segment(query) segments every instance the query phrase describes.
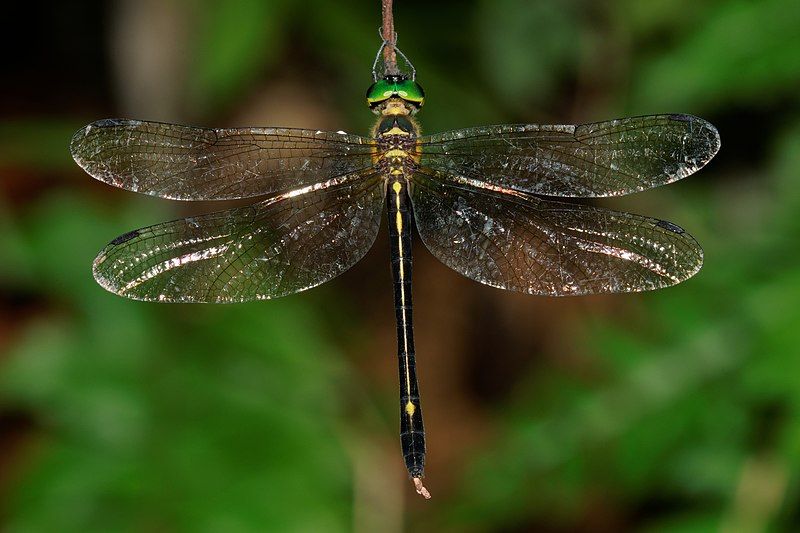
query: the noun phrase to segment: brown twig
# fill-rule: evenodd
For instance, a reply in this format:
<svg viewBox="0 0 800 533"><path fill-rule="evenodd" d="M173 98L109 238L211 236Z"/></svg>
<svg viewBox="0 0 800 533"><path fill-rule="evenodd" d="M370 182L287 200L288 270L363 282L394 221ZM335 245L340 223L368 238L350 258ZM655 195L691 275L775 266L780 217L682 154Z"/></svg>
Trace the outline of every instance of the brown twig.
<svg viewBox="0 0 800 533"><path fill-rule="evenodd" d="M395 75L399 74L397 63L395 47L396 45L396 35L394 29L393 13L392 8L393 0L382 0L382 24L381 31L382 37L386 43L383 49L385 74L390 75Z"/></svg>

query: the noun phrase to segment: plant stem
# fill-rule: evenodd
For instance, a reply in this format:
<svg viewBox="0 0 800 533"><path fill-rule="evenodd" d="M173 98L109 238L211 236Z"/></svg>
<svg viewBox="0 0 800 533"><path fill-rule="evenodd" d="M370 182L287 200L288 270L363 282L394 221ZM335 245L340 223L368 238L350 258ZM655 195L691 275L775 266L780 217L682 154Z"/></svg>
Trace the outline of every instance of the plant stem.
<svg viewBox="0 0 800 533"><path fill-rule="evenodd" d="M399 74L397 63L395 48L396 44L396 38L394 28L393 13L392 8L393 0L382 0L382 30L381 28L382 37L387 43L383 50L384 57L385 73L388 75L394 75Z"/></svg>

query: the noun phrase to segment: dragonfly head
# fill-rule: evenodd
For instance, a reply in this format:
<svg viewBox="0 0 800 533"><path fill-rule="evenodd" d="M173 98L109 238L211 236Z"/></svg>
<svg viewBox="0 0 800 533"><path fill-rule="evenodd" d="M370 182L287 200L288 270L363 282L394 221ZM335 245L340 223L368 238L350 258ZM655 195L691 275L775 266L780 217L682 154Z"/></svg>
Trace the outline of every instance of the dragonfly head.
<svg viewBox="0 0 800 533"><path fill-rule="evenodd" d="M381 114L382 110L386 103L393 99L402 101L412 114L419 110L423 105L425 96L422 87L413 80L403 75L387 75L370 86L367 92L367 102L374 113Z"/></svg>

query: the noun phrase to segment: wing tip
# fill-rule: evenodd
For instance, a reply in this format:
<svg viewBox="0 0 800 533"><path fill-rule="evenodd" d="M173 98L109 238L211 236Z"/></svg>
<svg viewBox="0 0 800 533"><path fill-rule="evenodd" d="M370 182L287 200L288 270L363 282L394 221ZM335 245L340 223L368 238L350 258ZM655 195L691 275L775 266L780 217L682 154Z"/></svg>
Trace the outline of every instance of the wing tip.
<svg viewBox="0 0 800 533"><path fill-rule="evenodd" d="M656 219L655 226L663 231L667 231L675 235L682 243L688 253L694 253L694 258L683 271L671 276L662 277L662 280L669 280L670 282L646 290L656 290L661 288L665 288L677 285L695 276L702 268L704 264L704 251L702 247L695 237L678 225L668 221Z"/></svg>
<svg viewBox="0 0 800 533"><path fill-rule="evenodd" d="M100 130L111 128L122 127L130 128L140 126L144 122L137 120L114 118L107 118L92 122L81 128L74 133L70 141L70 152L76 163L88 172L87 166L92 160L86 156L94 154L86 154L84 151L87 145L88 140Z"/></svg>
<svg viewBox="0 0 800 533"><path fill-rule="evenodd" d="M692 141L690 150L686 153L686 159L693 162L696 170L703 168L719 151L721 147L721 138L719 132L715 126L708 121L698 116L687 114L673 114L668 116L672 120L687 123L689 140Z"/></svg>
<svg viewBox="0 0 800 533"><path fill-rule="evenodd" d="M110 260L110 253L125 243L140 235L140 230L135 230L123 234L113 239L99 251L92 264L92 275L96 282L105 290L113 294L130 299L144 301L143 298L138 297L134 294L127 293L124 285L124 280L117 276L113 276L113 266L105 262Z"/></svg>
<svg viewBox="0 0 800 533"><path fill-rule="evenodd" d="M151 298L132 292L128 292L125 287L120 284L119 280L115 280L113 276L109 276L102 266L108 257L106 252L115 246L116 239L101 250L93 262L92 267L92 273L96 283L109 293L130 300L144 302L164 302L171 303L172 301L164 298L162 299Z"/></svg>
<svg viewBox="0 0 800 533"><path fill-rule="evenodd" d="M92 275L96 282L104 289L109 292L120 296L129 297L119 290L119 286L110 278L106 274L100 266L106 261L107 257L106 251L113 245L113 241L98 253L92 264Z"/></svg>
<svg viewBox="0 0 800 533"><path fill-rule="evenodd" d="M93 126L94 125L90 124L81 128L74 133L70 141L69 146L70 153L73 159L82 169L86 170L86 162L84 157L82 148L85 146L85 139L90 133Z"/></svg>

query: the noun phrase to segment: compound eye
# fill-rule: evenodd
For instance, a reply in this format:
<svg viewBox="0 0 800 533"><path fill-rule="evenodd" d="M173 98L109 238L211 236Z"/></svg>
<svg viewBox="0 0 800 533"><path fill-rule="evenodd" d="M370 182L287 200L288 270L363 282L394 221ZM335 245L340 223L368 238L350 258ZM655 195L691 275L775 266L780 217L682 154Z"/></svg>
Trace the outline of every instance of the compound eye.
<svg viewBox="0 0 800 533"><path fill-rule="evenodd" d="M423 105L425 96L422 87L413 80L406 80L398 85L397 90L398 95L405 100L419 107Z"/></svg>
<svg viewBox="0 0 800 533"><path fill-rule="evenodd" d="M394 93L394 87L389 85L385 80L379 80L373 84L368 88L366 96L368 104L372 107L390 98Z"/></svg>

